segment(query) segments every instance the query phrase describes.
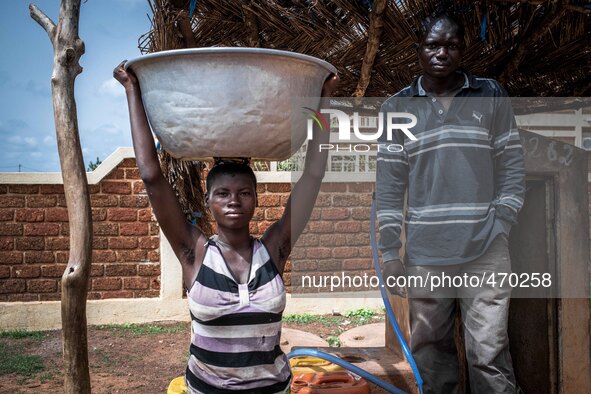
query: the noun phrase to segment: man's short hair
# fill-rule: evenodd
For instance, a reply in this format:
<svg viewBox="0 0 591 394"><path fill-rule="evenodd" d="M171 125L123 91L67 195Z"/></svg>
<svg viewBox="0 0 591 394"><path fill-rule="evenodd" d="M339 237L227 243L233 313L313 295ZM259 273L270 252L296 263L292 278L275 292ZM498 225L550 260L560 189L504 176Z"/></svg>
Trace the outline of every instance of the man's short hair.
<svg viewBox="0 0 591 394"><path fill-rule="evenodd" d="M418 40L419 44L420 44L438 21L443 20L450 22L457 32L458 37L464 42L464 35L465 31L463 23L456 17L447 12L442 12L432 15L428 16L422 20L419 28L418 35Z"/></svg>

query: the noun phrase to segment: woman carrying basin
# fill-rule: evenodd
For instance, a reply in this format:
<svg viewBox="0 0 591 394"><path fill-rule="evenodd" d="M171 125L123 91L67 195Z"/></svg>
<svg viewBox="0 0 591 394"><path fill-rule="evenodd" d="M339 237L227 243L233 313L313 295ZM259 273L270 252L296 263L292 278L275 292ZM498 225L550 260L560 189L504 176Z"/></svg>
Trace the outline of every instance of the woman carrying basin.
<svg viewBox="0 0 591 394"><path fill-rule="evenodd" d="M183 283L187 293L192 321L192 337L189 360L185 378L189 393L288 393L291 374L287 358L280 348L281 317L286 303L285 291L281 277L292 247L303 230L311 214L325 171L327 151L319 152L319 144L329 142L329 133L315 130L313 139L308 142L305 166L302 176L294 186L281 218L268 228L260 239L249 235L249 224L257 205L256 178L247 161L221 160L215 163L206 180L205 206L209 209L217 225L218 233L209 239L196 227L187 222L173 189L161 172L154 143L142 101L139 83L135 75L121 64L114 70L114 77L124 86L128 101L132 135L137 164L158 223L182 265ZM321 95L325 97L331 96L339 79L333 75L324 82Z"/></svg>

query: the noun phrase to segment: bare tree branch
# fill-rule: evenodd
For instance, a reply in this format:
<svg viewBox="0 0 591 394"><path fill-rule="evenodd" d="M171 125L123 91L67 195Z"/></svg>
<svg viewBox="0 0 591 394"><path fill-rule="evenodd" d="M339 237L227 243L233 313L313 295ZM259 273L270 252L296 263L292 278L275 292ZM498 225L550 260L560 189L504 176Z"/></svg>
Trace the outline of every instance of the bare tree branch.
<svg viewBox="0 0 591 394"><path fill-rule="evenodd" d="M34 4L30 4L29 7L30 15L47 33L53 45L55 34L55 30L56 26L54 22Z"/></svg>

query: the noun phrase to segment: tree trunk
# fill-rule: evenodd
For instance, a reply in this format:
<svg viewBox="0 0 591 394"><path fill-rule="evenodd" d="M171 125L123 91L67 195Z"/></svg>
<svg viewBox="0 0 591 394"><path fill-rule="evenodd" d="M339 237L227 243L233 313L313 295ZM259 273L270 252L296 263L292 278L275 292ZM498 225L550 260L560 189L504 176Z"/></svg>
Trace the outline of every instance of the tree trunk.
<svg viewBox="0 0 591 394"><path fill-rule="evenodd" d="M92 236L92 219L86 174L80 144L74 95L74 84L76 76L83 71L78 61L84 52L84 43L78 36L78 25L80 9L80 0L61 0L58 26L33 4L29 6L31 17L41 25L48 34L54 49L54 65L51 79L54 114L57 142L69 219L70 237L70 252L68 264L61 280L61 304L64 374L64 393L91 393L88 361L86 307L87 292L91 266Z"/></svg>

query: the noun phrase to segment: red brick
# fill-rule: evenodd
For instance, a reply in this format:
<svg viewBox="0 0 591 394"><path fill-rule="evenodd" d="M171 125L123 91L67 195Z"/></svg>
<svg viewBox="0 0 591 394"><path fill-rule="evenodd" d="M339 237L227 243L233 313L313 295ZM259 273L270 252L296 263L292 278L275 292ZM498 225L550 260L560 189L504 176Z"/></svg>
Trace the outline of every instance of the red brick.
<svg viewBox="0 0 591 394"><path fill-rule="evenodd" d="M159 225L156 223L150 223L149 228L149 235L159 235Z"/></svg>
<svg viewBox="0 0 591 394"><path fill-rule="evenodd" d="M306 251L306 258L311 259L321 259L330 258L332 255L332 249L330 248L326 248L316 247L314 248L308 248Z"/></svg>
<svg viewBox="0 0 591 394"><path fill-rule="evenodd" d="M103 277L105 278L92 278L92 291L107 290L121 290L121 278Z"/></svg>
<svg viewBox="0 0 591 394"><path fill-rule="evenodd" d="M133 194L146 194L146 191L144 183L140 180L141 181L134 181L133 184Z"/></svg>
<svg viewBox="0 0 591 394"><path fill-rule="evenodd" d="M310 232L315 233L332 233L334 230L334 224L333 222L321 221L310 221L308 227Z"/></svg>
<svg viewBox="0 0 591 394"><path fill-rule="evenodd" d="M119 233L119 225L116 223L93 223L93 234L96 235L118 235Z"/></svg>
<svg viewBox="0 0 591 394"><path fill-rule="evenodd" d="M16 250L43 250L45 246L44 237L23 237L21 238L16 238Z"/></svg>
<svg viewBox="0 0 591 394"><path fill-rule="evenodd" d="M318 235L314 234L305 234L300 236L297 242L298 247L299 246L317 246L319 241L319 239Z"/></svg>
<svg viewBox="0 0 591 394"><path fill-rule="evenodd" d="M284 210L283 208L268 208L266 209L265 210L265 219L268 220L276 220L280 219L283 214Z"/></svg>
<svg viewBox="0 0 591 394"><path fill-rule="evenodd" d="M258 223L257 230L260 235L264 234L265 232L275 221L262 221Z"/></svg>
<svg viewBox="0 0 591 394"><path fill-rule="evenodd" d="M14 248L14 238L10 237L0 237L0 250L13 250Z"/></svg>
<svg viewBox="0 0 591 394"><path fill-rule="evenodd" d="M276 207L280 206L281 195L277 194L266 194L258 197L258 203L259 207Z"/></svg>
<svg viewBox="0 0 591 394"><path fill-rule="evenodd" d="M60 235L64 236L69 237L70 233L70 227L69 223L65 222L67 223L61 223L60 226Z"/></svg>
<svg viewBox="0 0 591 394"><path fill-rule="evenodd" d="M258 226L257 223L253 222L250 222L249 225L249 233L252 234L257 235L259 234L258 230ZM591 239L591 236L590 237Z"/></svg>
<svg viewBox="0 0 591 394"><path fill-rule="evenodd" d="M113 237L108 240L110 249L133 249L137 248L138 244L138 242L137 237Z"/></svg>
<svg viewBox="0 0 591 394"><path fill-rule="evenodd" d="M90 272L91 277L96 277L103 276L104 274L104 265L97 262L93 262L91 266L91 274Z"/></svg>
<svg viewBox="0 0 591 394"><path fill-rule="evenodd" d="M160 238L156 236L152 236L150 237L141 237L138 239L139 243L139 247L142 249L155 249L159 247L160 243Z"/></svg>
<svg viewBox="0 0 591 394"><path fill-rule="evenodd" d="M332 202L332 195L327 193L323 193L319 194L316 200L315 205L317 207L326 207L331 206Z"/></svg>
<svg viewBox="0 0 591 394"><path fill-rule="evenodd" d="M125 179L140 179L140 174L139 169L135 168L127 168L129 169L125 169Z"/></svg>
<svg viewBox="0 0 591 394"><path fill-rule="evenodd" d="M55 257L53 251L28 251L24 253L24 260L26 264L33 264L35 263L40 264L55 263Z"/></svg>
<svg viewBox="0 0 591 394"><path fill-rule="evenodd" d="M23 234L23 225L19 223L3 223L0 227L0 236L21 235Z"/></svg>
<svg viewBox="0 0 591 394"><path fill-rule="evenodd" d="M256 208L253 216L251 220L251 222L254 221L259 221L264 219L264 210L260 208Z"/></svg>
<svg viewBox="0 0 591 394"><path fill-rule="evenodd" d="M108 247L108 241L106 237L93 237L93 243L92 248L95 249L107 249Z"/></svg>
<svg viewBox="0 0 591 394"><path fill-rule="evenodd" d="M17 209L15 212L15 220L18 222L44 222L44 210L39 208L33 208L35 209L27 208L22 209Z"/></svg>
<svg viewBox="0 0 591 394"><path fill-rule="evenodd" d="M0 294L13 293L24 293L26 289L26 283L24 279L8 279L0 281Z"/></svg>
<svg viewBox="0 0 591 394"><path fill-rule="evenodd" d="M87 293L87 300L98 300L102 299L102 296L100 292L91 292L91 291Z"/></svg>
<svg viewBox="0 0 591 394"><path fill-rule="evenodd" d="M154 251L149 251L147 256L148 256L149 261L155 262L159 262L160 260L160 254L158 250L152 250Z"/></svg>
<svg viewBox="0 0 591 394"><path fill-rule="evenodd" d="M27 281L27 291L34 293L46 293L55 292L57 289L57 281L53 279L35 279Z"/></svg>
<svg viewBox="0 0 591 394"><path fill-rule="evenodd" d="M320 234L319 244L324 247L335 246L342 246L347 244L346 238L344 234L322 234L321 236Z"/></svg>
<svg viewBox="0 0 591 394"><path fill-rule="evenodd" d="M107 175L106 175L104 179L123 179L125 174L124 170L122 169L114 169Z"/></svg>
<svg viewBox="0 0 591 394"><path fill-rule="evenodd" d="M17 264L21 264L23 260L23 253L21 252L9 252L4 251L0 252L0 264L8 265Z"/></svg>
<svg viewBox="0 0 591 394"><path fill-rule="evenodd" d="M64 189L63 185L40 185L40 193L43 194L64 194Z"/></svg>
<svg viewBox="0 0 591 394"><path fill-rule="evenodd" d="M368 182L360 182L358 183L348 183L348 190L349 192L362 193L370 193L374 191L374 183Z"/></svg>
<svg viewBox="0 0 591 394"><path fill-rule="evenodd" d="M322 219L325 220L343 220L348 218L349 216L349 211L345 208L325 208L323 209L322 210Z"/></svg>
<svg viewBox="0 0 591 394"><path fill-rule="evenodd" d="M137 274L141 276L155 276L160 275L160 264L148 263L144 263L137 265Z"/></svg>
<svg viewBox="0 0 591 394"><path fill-rule="evenodd" d="M125 195L120 197L120 207L126 207L145 208L149 206L149 200L148 196L144 195Z"/></svg>
<svg viewBox="0 0 591 394"><path fill-rule="evenodd" d="M15 214L15 210L10 208L6 209L0 208L0 221L12 221L14 218Z"/></svg>
<svg viewBox="0 0 591 394"><path fill-rule="evenodd" d="M13 276L17 278L38 278L41 274L41 270L39 266L33 265L22 265L18 267L13 269Z"/></svg>
<svg viewBox="0 0 591 394"><path fill-rule="evenodd" d="M284 272L282 276L284 284L286 287L291 286L291 272Z"/></svg>
<svg viewBox="0 0 591 394"><path fill-rule="evenodd" d="M112 208L108 210L108 220L113 221L124 221L129 222L137 220L138 213L136 209L130 208Z"/></svg>
<svg viewBox="0 0 591 394"><path fill-rule="evenodd" d="M370 221L369 220L371 212L369 207L365 208L365 207L360 208L359 207L355 208L351 208L351 218L358 220Z"/></svg>
<svg viewBox="0 0 591 394"><path fill-rule="evenodd" d="M0 266L0 279L5 279L10 277L10 271L11 271L9 266Z"/></svg>
<svg viewBox="0 0 591 394"><path fill-rule="evenodd" d="M348 247L337 247L339 248L334 248L332 252L334 258L348 258L357 257L358 255L358 248Z"/></svg>
<svg viewBox="0 0 591 394"><path fill-rule="evenodd" d="M291 255L290 253L291 258L295 260L297 259L301 259L305 258L306 254L306 249L305 247L301 247L298 245L296 245L292 250Z"/></svg>
<svg viewBox="0 0 591 394"><path fill-rule="evenodd" d="M112 195L92 195L91 197L90 195L91 202L91 206L94 207L114 207L118 206L119 202L119 200L118 196Z"/></svg>
<svg viewBox="0 0 591 394"><path fill-rule="evenodd" d="M357 233L361 231L361 223L359 222L348 221L346 222L337 222L335 225L335 232L342 233Z"/></svg>
<svg viewBox="0 0 591 394"><path fill-rule="evenodd" d="M93 250L92 253L92 261L94 262L98 262L102 263L107 262L115 262L116 260L116 254L114 251L108 250Z"/></svg>
<svg viewBox="0 0 591 394"><path fill-rule="evenodd" d="M92 218L93 222L104 221L106 220L107 215L107 211L106 209L94 208L92 210Z"/></svg>
<svg viewBox="0 0 591 394"><path fill-rule="evenodd" d="M123 159L122 162L117 166L120 168L137 168L136 159L134 158L125 158L127 159Z"/></svg>
<svg viewBox="0 0 591 394"><path fill-rule="evenodd" d="M88 185L88 190L89 194L95 194L100 192L100 185Z"/></svg>
<svg viewBox="0 0 591 394"><path fill-rule="evenodd" d="M24 224L24 235L35 235L44 236L59 235L60 229L59 225L55 223L35 223L31 224Z"/></svg>
<svg viewBox="0 0 591 394"><path fill-rule="evenodd" d="M139 290L148 289L150 286L150 282L149 278L141 277L134 277L130 278L123 278L123 289L130 290Z"/></svg>
<svg viewBox="0 0 591 394"><path fill-rule="evenodd" d="M130 182L126 181L102 181L101 184L101 192L107 194L115 194L119 195L126 194L131 194L132 188Z"/></svg>
<svg viewBox="0 0 591 394"><path fill-rule="evenodd" d="M148 235L149 230L148 223L135 222L133 223L120 223L120 235Z"/></svg>
<svg viewBox="0 0 591 394"><path fill-rule="evenodd" d="M19 207L24 207L25 205L25 197L17 196L0 196L0 207L4 208Z"/></svg>
<svg viewBox="0 0 591 394"><path fill-rule="evenodd" d="M152 211L151 207L146 209L142 209L138 211L138 220L141 222L146 222L155 221L155 217L152 215Z"/></svg>
<svg viewBox="0 0 591 394"><path fill-rule="evenodd" d="M124 291L110 291L102 293L102 299L125 298L133 298L134 293L133 292L133 291L126 290Z"/></svg>
<svg viewBox="0 0 591 394"><path fill-rule="evenodd" d="M61 299L61 294L59 293L42 293L38 295L40 301L60 301Z"/></svg>
<svg viewBox="0 0 591 394"><path fill-rule="evenodd" d="M138 262L147 260L147 250L118 250L117 253L117 261L130 262Z"/></svg>
<svg viewBox="0 0 591 394"><path fill-rule="evenodd" d="M56 206L57 202L57 197L48 195L43 195L39 196L26 196L26 203L27 207L32 208L41 208L52 207Z"/></svg>
<svg viewBox="0 0 591 394"><path fill-rule="evenodd" d="M57 195L56 198L56 206L59 207L67 207L67 202L65 196L66 195Z"/></svg>
<svg viewBox="0 0 591 394"><path fill-rule="evenodd" d="M364 248L359 248L358 253L360 258L361 257L373 257L372 254L371 248L369 247L362 247Z"/></svg>
<svg viewBox="0 0 591 394"><path fill-rule="evenodd" d="M364 270L369 269L372 267L373 263L371 259L354 258L352 259L348 259L343 261L343 269L346 270ZM375 272L371 274L374 276Z"/></svg>
<svg viewBox="0 0 591 394"><path fill-rule="evenodd" d="M339 260L322 260L318 262L318 269L319 271L330 272L334 273L338 271L342 270L342 262L339 258Z"/></svg>
<svg viewBox="0 0 591 394"><path fill-rule="evenodd" d="M358 195L352 194L335 194L332 198L334 207L358 207L360 204L360 199Z"/></svg>
<svg viewBox="0 0 591 394"><path fill-rule="evenodd" d="M287 193L291 192L291 184L289 183L269 183L266 185L266 189L268 192L275 193L282 193L287 192Z"/></svg>
<svg viewBox="0 0 591 394"><path fill-rule="evenodd" d="M45 220L49 222L67 222L68 220L68 212L67 208L48 208L46 211L46 218Z"/></svg>
<svg viewBox="0 0 591 394"><path fill-rule="evenodd" d="M104 272L105 276L113 276L117 277L126 276L133 276L137 275L137 264L105 264L104 268Z"/></svg>
<svg viewBox="0 0 591 394"><path fill-rule="evenodd" d="M347 244L350 246L369 246L370 244L370 238L368 233L364 232L359 232L361 233L353 234L347 234L346 236Z"/></svg>
<svg viewBox="0 0 591 394"><path fill-rule="evenodd" d="M68 263L69 257L69 252L63 252L59 251L55 253L55 262L58 263L65 264L63 263Z"/></svg>
<svg viewBox="0 0 591 394"><path fill-rule="evenodd" d="M321 192L328 193L336 193L334 192L342 193L346 192L347 187L347 183L322 183L320 188Z"/></svg>
<svg viewBox="0 0 591 394"><path fill-rule="evenodd" d="M70 245L69 240L69 238L65 237L49 237L45 239L46 249L51 250L68 250Z"/></svg>
<svg viewBox="0 0 591 394"><path fill-rule="evenodd" d="M58 265L45 265L41 266L41 274L43 277L52 278L58 278L62 276L67 266L68 265L62 264Z"/></svg>
<svg viewBox="0 0 591 394"><path fill-rule="evenodd" d="M22 302L39 301L39 295L35 294L4 294L0 295L0 301L17 302Z"/></svg>
<svg viewBox="0 0 591 394"><path fill-rule="evenodd" d="M314 208L310 216L309 220L320 220L321 216L322 209L320 208Z"/></svg>
<svg viewBox="0 0 591 394"><path fill-rule="evenodd" d="M9 188L9 193L20 194L38 194L39 190L39 186L37 185L23 185L20 184L16 185L10 185Z"/></svg>
<svg viewBox="0 0 591 394"><path fill-rule="evenodd" d="M141 291L136 291L134 292L135 298L157 298L161 295L159 290L139 290Z"/></svg>
<svg viewBox="0 0 591 394"><path fill-rule="evenodd" d="M160 290L160 280L157 276L156 278L151 278L150 281L150 288L156 290Z"/></svg>
<svg viewBox="0 0 591 394"><path fill-rule="evenodd" d="M256 192L259 196L260 195L266 192L266 184L261 183L257 183L256 188ZM591 158L590 161L591 163Z"/></svg>

